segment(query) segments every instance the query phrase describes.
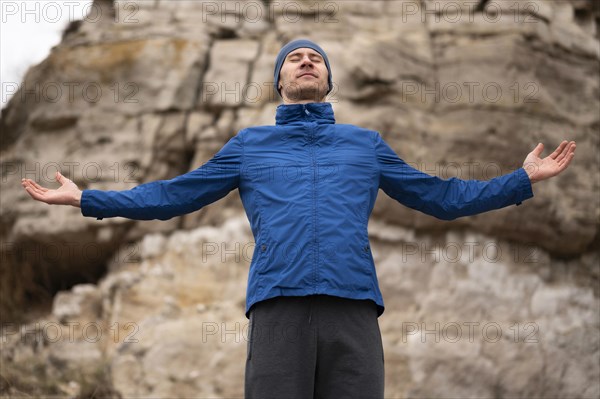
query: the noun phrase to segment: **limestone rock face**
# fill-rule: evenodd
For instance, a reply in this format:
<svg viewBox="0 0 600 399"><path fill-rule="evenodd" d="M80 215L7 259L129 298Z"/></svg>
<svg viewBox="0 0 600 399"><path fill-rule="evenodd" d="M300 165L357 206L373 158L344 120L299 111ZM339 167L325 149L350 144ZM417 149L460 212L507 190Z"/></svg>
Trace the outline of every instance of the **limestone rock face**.
<svg viewBox="0 0 600 399"><path fill-rule="evenodd" d="M402 206L381 192L368 228L386 310L379 320L385 346L386 397L599 397L600 315L599 202L600 10L594 1L479 1L421 0L226 2L156 0L119 2L95 1L98 16L73 23L45 61L28 70L20 89L2 111L0 219L0 307L2 322L0 394L147 397L242 397L248 326L244 313L245 290L254 241L237 192L192 214L163 221L83 218L79 209L46 205L32 201L20 185L21 177L33 178L45 187L57 188L53 175L58 169L83 189L126 190L145 182L175 177L207 162L228 139L247 126L272 124L279 99L273 89L273 64L280 47L289 40L305 36L316 41L328 52L335 86L329 97L338 123L350 123L379 131L401 158L414 167L443 178L487 179L516 170L538 142L545 143L545 156L564 139L577 141L576 159L562 175L533 186L535 196L521 205L446 223Z"/></svg>

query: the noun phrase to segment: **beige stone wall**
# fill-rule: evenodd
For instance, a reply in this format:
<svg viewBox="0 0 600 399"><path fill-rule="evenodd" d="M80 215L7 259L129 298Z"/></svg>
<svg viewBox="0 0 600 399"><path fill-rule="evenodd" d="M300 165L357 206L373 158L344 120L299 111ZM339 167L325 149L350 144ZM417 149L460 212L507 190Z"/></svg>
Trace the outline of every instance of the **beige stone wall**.
<svg viewBox="0 0 600 399"><path fill-rule="evenodd" d="M330 97L339 123L352 123L379 131L403 160L427 172L446 178L485 179L515 170L538 142L544 142L547 151L564 139L577 141L577 157L563 175L534 186L535 197L518 206L446 223L415 212L380 194L368 229L387 311L379 318L385 346L386 397L599 397L600 324L598 235L599 215L599 10L593 1L297 1L160 1L128 2L95 1L103 17L75 24L45 61L29 69L21 88L2 112L0 223L2 339L0 395L67 395L119 392L124 397L242 397L247 321L243 314L247 273L253 239L237 193L192 214L162 222L83 218L79 209L44 205L31 200L18 183L22 177L34 178L44 186L58 187L51 179L57 168L82 188L121 190L149 181L170 178L201 166L237 131L251 125L273 124L278 99L272 92L272 65L281 44L298 37L313 38L329 53L336 88Z"/></svg>

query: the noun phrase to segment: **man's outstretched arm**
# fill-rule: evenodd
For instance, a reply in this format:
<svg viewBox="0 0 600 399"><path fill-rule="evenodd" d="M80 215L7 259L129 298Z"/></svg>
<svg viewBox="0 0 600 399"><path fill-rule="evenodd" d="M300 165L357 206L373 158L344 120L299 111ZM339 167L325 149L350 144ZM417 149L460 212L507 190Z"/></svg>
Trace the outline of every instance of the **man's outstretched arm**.
<svg viewBox="0 0 600 399"><path fill-rule="evenodd" d="M30 179L22 179L22 185L32 198L45 203L80 207L83 215L100 219L117 216L139 220L165 220L197 210L225 196L239 185L243 147L242 140L239 134L234 137L209 161L199 168L169 180L161 180L142 184L131 189L122 191L80 190L75 183L57 172L56 177L61 187L55 190L45 188Z"/></svg>
<svg viewBox="0 0 600 399"><path fill-rule="evenodd" d="M512 205L520 205L523 200L533 197L532 184L556 175L565 170L574 156L575 142L564 142L550 155L542 160L540 156L544 146L540 144L525 158L523 167L512 172L486 181L474 180L463 180L456 178L444 179L424 173L405 163L377 133L374 139L374 145L380 171L380 187L386 194L407 206L443 220L452 220L460 217L472 215Z"/></svg>

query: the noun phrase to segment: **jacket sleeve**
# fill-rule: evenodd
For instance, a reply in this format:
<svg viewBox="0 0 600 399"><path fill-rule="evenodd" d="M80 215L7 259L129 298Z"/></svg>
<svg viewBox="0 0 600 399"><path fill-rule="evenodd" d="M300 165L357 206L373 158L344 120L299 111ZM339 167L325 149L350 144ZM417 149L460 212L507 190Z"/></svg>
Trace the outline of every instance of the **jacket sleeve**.
<svg viewBox="0 0 600 399"><path fill-rule="evenodd" d="M240 133L229 140L214 157L199 168L169 180L161 180L145 183L128 190L120 191L83 190L81 200L81 211L83 216L95 217L99 220L111 217L122 217L138 220L167 220L174 217L195 211L222 198L231 191L239 186L239 182L243 152L243 143Z"/></svg>
<svg viewBox="0 0 600 399"><path fill-rule="evenodd" d="M485 181L475 180L462 180L454 177L446 180L422 172L405 163L382 138L379 133L376 133L374 146L379 168L379 186L385 193L399 202L411 208L443 220L452 220L459 217L472 215L508 206L513 204L520 205L522 201L533 197L531 182L525 170L520 168L511 173Z"/></svg>

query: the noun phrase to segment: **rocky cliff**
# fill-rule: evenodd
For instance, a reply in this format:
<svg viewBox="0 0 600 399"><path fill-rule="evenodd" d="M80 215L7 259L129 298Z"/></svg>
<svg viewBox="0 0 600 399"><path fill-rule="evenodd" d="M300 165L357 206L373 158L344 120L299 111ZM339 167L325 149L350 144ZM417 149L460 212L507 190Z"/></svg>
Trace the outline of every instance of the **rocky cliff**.
<svg viewBox="0 0 600 399"><path fill-rule="evenodd" d="M516 206L446 223L406 208L380 193L368 230L387 311L379 318L385 346L386 397L599 397L600 291L599 235L600 11L595 1L488 0L474 1L136 1L96 1L88 18L73 22L46 60L29 70L19 90L2 111L0 235L2 336L0 394L5 396L242 397L248 323L243 314L246 278L254 241L237 192L192 214L165 221L83 218L79 209L44 205L31 200L19 184L23 176L55 189L54 172L58 169L82 188L123 190L148 181L171 178L201 166L232 136L245 126L272 124L278 100L272 88L274 59L281 45L296 37L312 38L328 51L336 89L330 95L338 123L351 123L377 130L405 161L422 170L445 178L486 179L515 170L538 142L546 144L546 154L564 139L578 141L576 159L562 175L534 186L534 198Z"/></svg>

